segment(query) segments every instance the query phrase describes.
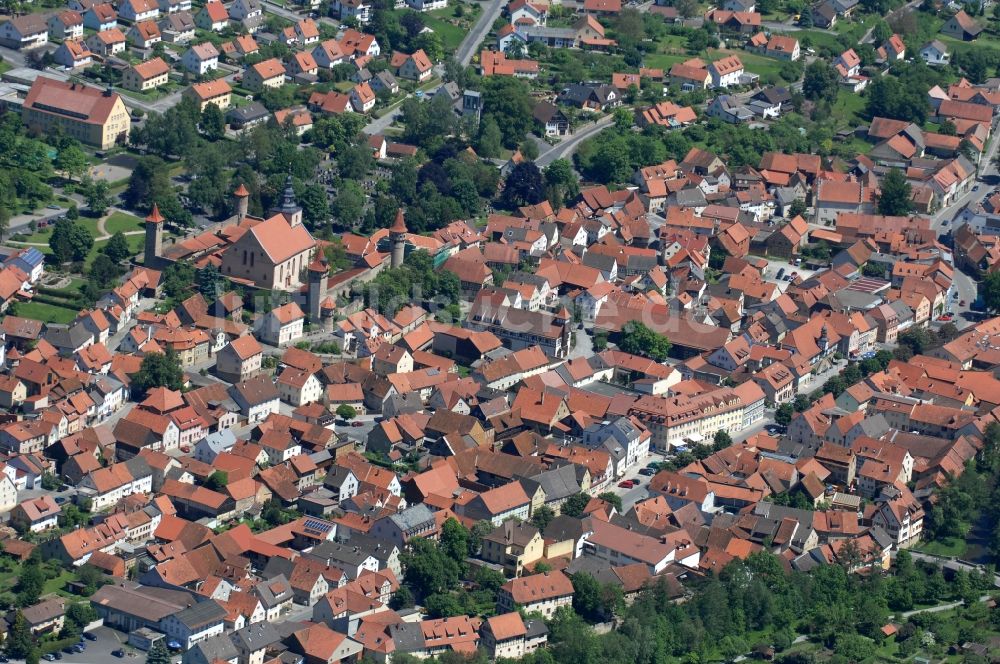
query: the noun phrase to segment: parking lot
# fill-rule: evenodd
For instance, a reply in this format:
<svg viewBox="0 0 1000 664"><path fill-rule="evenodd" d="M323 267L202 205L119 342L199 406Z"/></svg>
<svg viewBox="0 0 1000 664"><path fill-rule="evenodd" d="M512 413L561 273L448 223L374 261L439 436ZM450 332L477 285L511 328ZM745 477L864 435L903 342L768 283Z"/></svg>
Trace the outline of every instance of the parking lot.
<svg viewBox="0 0 1000 664"><path fill-rule="evenodd" d="M797 266L785 261L769 259L767 268L764 275L765 281L778 284L784 291L791 281L784 278L794 273L806 280L815 272L802 266ZM781 278L777 275L781 273Z"/></svg>
<svg viewBox="0 0 1000 664"><path fill-rule="evenodd" d="M96 641L85 641L86 649L83 653L66 654L61 652L61 664L111 664L118 662L138 664L145 661L146 653L127 645L123 645L127 638L124 634L107 627L101 626L89 632L97 637ZM124 657L118 658L111 653L119 649L124 650ZM182 656L178 655L172 658L172 662L180 662ZM10 660L19 664L24 660L15 660Z"/></svg>

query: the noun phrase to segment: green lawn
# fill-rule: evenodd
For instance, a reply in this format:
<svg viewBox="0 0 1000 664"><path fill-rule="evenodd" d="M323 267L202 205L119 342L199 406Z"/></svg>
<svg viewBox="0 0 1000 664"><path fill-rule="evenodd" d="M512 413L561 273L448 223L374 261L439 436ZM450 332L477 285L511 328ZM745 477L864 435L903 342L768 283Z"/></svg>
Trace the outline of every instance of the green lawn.
<svg viewBox="0 0 1000 664"><path fill-rule="evenodd" d="M144 243L144 235L131 235L125 237L130 250L133 254L137 254L143 249ZM107 244L108 240L105 240L96 242L86 258L84 270L88 270L91 264L103 247Z"/></svg>
<svg viewBox="0 0 1000 664"><path fill-rule="evenodd" d="M967 545L964 539L956 538L949 538L941 541L932 541L922 542L913 550L928 554L949 557L961 557L966 551Z"/></svg>
<svg viewBox="0 0 1000 664"><path fill-rule="evenodd" d="M758 74L762 77L772 74L777 77L783 62L776 59L735 49L709 49L708 54L700 54L696 56L685 53L659 53L646 56L644 60L645 67L658 68L668 71L672 65L697 57L706 62L711 62L730 55L737 55L745 66L747 72Z"/></svg>
<svg viewBox="0 0 1000 664"><path fill-rule="evenodd" d="M67 324L73 321L78 313L75 309L71 309L37 302L20 302L16 305L17 315L42 321L48 323ZM45 587L48 588L48 582ZM52 592L47 589L46 592Z"/></svg>
<svg viewBox="0 0 1000 664"><path fill-rule="evenodd" d="M67 593L61 592L66 584L75 580L75 576L73 572L67 570L63 570L58 577L45 581L43 588L43 595L52 593L69 594Z"/></svg>
<svg viewBox="0 0 1000 664"><path fill-rule="evenodd" d="M440 38L443 46L446 53L455 51L461 43L466 34L466 30L460 27L456 26L445 20L429 15L424 15L422 18L425 25L436 33Z"/></svg>
<svg viewBox="0 0 1000 664"><path fill-rule="evenodd" d="M842 48L836 33L815 29L811 30L802 30L793 34L798 37L800 42L814 48L823 47L838 51Z"/></svg>
<svg viewBox="0 0 1000 664"><path fill-rule="evenodd" d="M51 224L44 228L40 228L34 233L25 237L20 237L16 240L31 243L35 243L48 244L51 238L53 227ZM81 224L89 230L94 237L97 237L97 220L93 218L83 217L82 216L77 219L77 223Z"/></svg>
<svg viewBox="0 0 1000 664"><path fill-rule="evenodd" d="M126 232L140 230L144 230L144 221L138 217L120 211L116 211L109 216L105 222L105 229L110 236L119 231Z"/></svg>
<svg viewBox="0 0 1000 664"><path fill-rule="evenodd" d="M854 93L849 90L841 88L838 92L837 100L832 108L832 116L845 124L845 126L853 127L864 122L863 114L866 104L865 98L858 94Z"/></svg>
<svg viewBox="0 0 1000 664"><path fill-rule="evenodd" d="M682 62L694 56L690 56L686 54L658 54L647 55L644 59L644 63L646 67L651 68L661 69L668 71L674 64Z"/></svg>

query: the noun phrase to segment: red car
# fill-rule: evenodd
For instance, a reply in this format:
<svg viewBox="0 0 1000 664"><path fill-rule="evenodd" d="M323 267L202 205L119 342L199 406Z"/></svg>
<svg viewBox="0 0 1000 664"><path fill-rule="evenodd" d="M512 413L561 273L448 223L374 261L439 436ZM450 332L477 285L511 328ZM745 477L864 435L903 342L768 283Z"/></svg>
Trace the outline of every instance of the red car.
<svg viewBox="0 0 1000 664"><path fill-rule="evenodd" d="M183 445L181 446L180 447L181 451L185 453L190 453L192 448L188 445Z"/></svg>
<svg viewBox="0 0 1000 664"><path fill-rule="evenodd" d="M633 488L634 484L635 483L631 480L624 480L617 485L621 488L626 488L628 489Z"/></svg>
<svg viewBox="0 0 1000 664"><path fill-rule="evenodd" d="M363 422L357 421L355 421L351 423L352 428L353 427L361 427L363 426Z"/></svg>

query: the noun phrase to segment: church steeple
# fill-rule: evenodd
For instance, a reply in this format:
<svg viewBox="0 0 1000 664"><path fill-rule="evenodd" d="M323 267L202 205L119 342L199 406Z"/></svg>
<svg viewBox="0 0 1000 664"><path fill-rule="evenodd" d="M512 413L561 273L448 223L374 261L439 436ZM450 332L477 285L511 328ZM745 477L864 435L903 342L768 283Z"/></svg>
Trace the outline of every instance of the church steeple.
<svg viewBox="0 0 1000 664"><path fill-rule="evenodd" d="M290 173L286 179L285 187L283 193L281 205L272 209L272 214L282 214L286 219L290 226L294 227L302 223L302 207L297 204L294 191L292 176Z"/></svg>

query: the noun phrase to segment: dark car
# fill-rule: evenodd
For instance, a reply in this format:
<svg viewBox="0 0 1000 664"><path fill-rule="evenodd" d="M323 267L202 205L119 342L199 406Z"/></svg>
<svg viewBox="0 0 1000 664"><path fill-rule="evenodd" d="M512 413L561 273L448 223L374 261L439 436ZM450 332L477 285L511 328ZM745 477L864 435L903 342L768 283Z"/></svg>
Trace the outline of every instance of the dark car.
<svg viewBox="0 0 1000 664"><path fill-rule="evenodd" d="M112 655L117 658L123 658L125 657L125 653L123 649L119 649L112 651Z"/></svg>
<svg viewBox="0 0 1000 664"><path fill-rule="evenodd" d="M352 428L353 427L360 427L364 426L364 423L359 421L355 421L351 423Z"/></svg>
<svg viewBox="0 0 1000 664"><path fill-rule="evenodd" d="M643 468L638 471L638 474L645 476L654 476L656 473L656 471L650 468Z"/></svg>
<svg viewBox="0 0 1000 664"><path fill-rule="evenodd" d="M776 278L780 280L784 276L785 272L785 269L786 268L782 267L777 271Z"/></svg>
<svg viewBox="0 0 1000 664"><path fill-rule="evenodd" d="M63 657L61 652L56 651L52 653L52 654L56 660L62 660Z"/></svg>
<svg viewBox="0 0 1000 664"><path fill-rule="evenodd" d="M59 496L55 497L55 502L58 504L62 504L66 502L67 498L63 496Z"/></svg>
<svg viewBox="0 0 1000 664"><path fill-rule="evenodd" d="M90 641L97 641L98 637L97 636L93 634L88 632L84 632L82 635L82 639L83 638Z"/></svg>

